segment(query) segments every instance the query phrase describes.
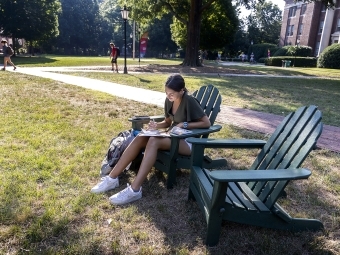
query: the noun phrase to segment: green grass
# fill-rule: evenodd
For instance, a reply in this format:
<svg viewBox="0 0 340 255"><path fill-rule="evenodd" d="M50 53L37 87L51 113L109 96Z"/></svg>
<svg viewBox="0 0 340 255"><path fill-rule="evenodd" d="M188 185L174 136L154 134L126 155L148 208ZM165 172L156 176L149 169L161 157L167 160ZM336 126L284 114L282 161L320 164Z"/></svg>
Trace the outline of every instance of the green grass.
<svg viewBox="0 0 340 255"><path fill-rule="evenodd" d="M19 55L16 57L12 57L13 62L17 65L24 67L41 67L46 66L50 67L71 66L110 66L111 64L108 56L100 56L96 57L92 56L85 56L81 57L77 56L65 56L49 55L27 56ZM215 61L206 61L203 63L209 66L214 66L222 68L229 68L232 66L232 69L250 71L259 74L267 74L278 75L293 76L300 75L313 77L340 78L340 69L312 68L301 68L297 67L293 68L286 68L267 66L261 64L253 65L235 63L235 65L224 66L220 64L216 64ZM146 65L150 64L173 65L179 65L183 59L152 59L146 58L138 59L127 58L127 65ZM119 56L118 61L119 66L124 66L124 58Z"/></svg>
<svg viewBox="0 0 340 255"><path fill-rule="evenodd" d="M285 116L299 107L303 105L317 105L323 112L323 121L327 124L336 126L340 126L340 116L338 98L340 98L340 80L326 79L283 78L267 77L226 77L208 76L204 77L191 75L186 77L184 74L187 88L193 92L201 86L207 84L213 84L218 87L222 95L223 100L223 104L235 107L247 108L253 110L266 112ZM169 74L138 74L134 73L129 75L95 72L76 72L67 74L97 79L102 80L159 91L164 91L164 82Z"/></svg>
<svg viewBox="0 0 340 255"><path fill-rule="evenodd" d="M17 65L21 67L50 67L73 66L111 66L111 64L109 56L100 56L96 57L92 56L86 56L82 57L76 56L58 56L50 55L28 56L23 56L19 55L16 57L12 57L12 61ZM158 59L146 59L142 58L139 64L139 59L136 57L134 61L132 58L127 58L127 65L140 65L151 64L174 65L182 63L177 59L166 60ZM121 65L124 63L124 58L120 57L117 62Z"/></svg>
<svg viewBox="0 0 340 255"><path fill-rule="evenodd" d="M127 118L133 115L150 114L160 114L162 109L140 103L127 101L107 94L68 85L46 79L33 77L17 73L3 72L0 76L0 226L0 254L210 254L340 254L340 175L339 171L340 155L324 150L313 151L303 166L312 169L312 175L308 180L293 182L287 187L288 198L279 202L293 216L300 216L319 219L325 224L325 232L313 232L291 233L229 223L223 225L220 244L213 248L205 247L203 243L206 227L203 216L196 203L187 201L189 171L183 170L178 173L178 185L172 190L168 191L165 186L165 177L157 171L152 171L143 185L143 198L135 203L124 206L111 206L107 198L118 191L112 191L99 195L90 193L91 187L98 182L100 164L111 138L119 132L130 127ZM208 152L213 155L227 157L232 168L246 168L254 159L257 150L220 150ZM266 138L260 134L225 125L222 130L211 137L232 137ZM135 173L130 171L121 176L119 191L134 178ZM190 82L191 86L196 86L197 78ZM232 93L233 85L224 87Z"/></svg>

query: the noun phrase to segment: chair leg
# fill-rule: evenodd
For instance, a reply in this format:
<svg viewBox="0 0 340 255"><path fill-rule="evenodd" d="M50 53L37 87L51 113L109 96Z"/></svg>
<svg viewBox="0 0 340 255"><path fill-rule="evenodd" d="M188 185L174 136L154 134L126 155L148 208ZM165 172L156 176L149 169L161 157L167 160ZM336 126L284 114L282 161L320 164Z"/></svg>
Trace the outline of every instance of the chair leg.
<svg viewBox="0 0 340 255"><path fill-rule="evenodd" d="M133 171L138 172L140 166L143 158L143 153L141 153L143 152L139 153L137 157L132 161L130 166L129 169Z"/></svg>
<svg viewBox="0 0 340 255"><path fill-rule="evenodd" d="M170 166L169 172L168 174L167 185L167 189L172 189L173 187L176 183L176 167L174 167L174 168Z"/></svg>
<svg viewBox="0 0 340 255"><path fill-rule="evenodd" d="M191 189L189 188L188 196L188 200L196 201L196 199Z"/></svg>
<svg viewBox="0 0 340 255"><path fill-rule="evenodd" d="M206 245L209 246L215 246L218 244L221 230L222 220L221 213L219 212L215 212L211 211L209 217L207 224L207 228Z"/></svg>

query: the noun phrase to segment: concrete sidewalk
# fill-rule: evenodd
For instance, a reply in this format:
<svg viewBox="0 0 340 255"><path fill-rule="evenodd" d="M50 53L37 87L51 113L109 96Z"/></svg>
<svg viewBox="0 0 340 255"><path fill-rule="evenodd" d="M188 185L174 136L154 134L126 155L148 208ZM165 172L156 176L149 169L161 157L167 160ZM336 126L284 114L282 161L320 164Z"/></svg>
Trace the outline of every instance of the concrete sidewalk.
<svg viewBox="0 0 340 255"><path fill-rule="evenodd" d="M152 104L163 107L165 98L165 94L162 92L153 91L140 88L132 87L115 83L97 80L93 79L57 73L53 72L60 71L71 70L75 71L76 67L74 68L18 68L16 72L20 72L30 75L47 78L82 87L89 89L105 92L116 96L145 103ZM230 107L223 105L216 121L222 124L230 124L251 130L267 134L271 134L282 120L285 117L246 109ZM321 136L318 141L318 147L328 149L336 152L340 152L340 128L327 125L325 125Z"/></svg>

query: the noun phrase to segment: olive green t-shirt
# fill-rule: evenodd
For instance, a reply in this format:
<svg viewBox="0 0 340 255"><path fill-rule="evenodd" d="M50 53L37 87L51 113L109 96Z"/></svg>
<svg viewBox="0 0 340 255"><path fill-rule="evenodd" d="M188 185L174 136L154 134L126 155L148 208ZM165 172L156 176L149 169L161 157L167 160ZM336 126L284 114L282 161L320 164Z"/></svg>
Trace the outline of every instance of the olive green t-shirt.
<svg viewBox="0 0 340 255"><path fill-rule="evenodd" d="M171 119L172 121L172 125L170 126L174 126L182 122L194 122L199 119L205 116L206 115L204 112L197 99L192 96L187 94L187 92L183 94L182 100L175 114L173 116L172 111L173 102L169 101L168 97L167 99L166 97L164 108L166 117Z"/></svg>

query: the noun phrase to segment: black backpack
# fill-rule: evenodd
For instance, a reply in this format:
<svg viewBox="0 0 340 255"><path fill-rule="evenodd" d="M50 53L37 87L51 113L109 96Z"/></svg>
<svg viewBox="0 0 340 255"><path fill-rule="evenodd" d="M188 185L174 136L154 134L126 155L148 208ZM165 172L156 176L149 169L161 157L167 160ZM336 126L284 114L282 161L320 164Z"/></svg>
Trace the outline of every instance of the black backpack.
<svg viewBox="0 0 340 255"><path fill-rule="evenodd" d="M119 48L116 48L117 54L116 56L119 57L120 56L120 52Z"/></svg>
<svg viewBox="0 0 340 255"><path fill-rule="evenodd" d="M103 176L108 175L111 171L120 158L122 154L135 137L133 130L125 130L127 131L120 132L117 136L112 138L110 142L108 150L102 162L101 167L100 175Z"/></svg>
<svg viewBox="0 0 340 255"><path fill-rule="evenodd" d="M11 46L7 46L7 49L6 50L8 55L12 56L14 53L14 51Z"/></svg>

